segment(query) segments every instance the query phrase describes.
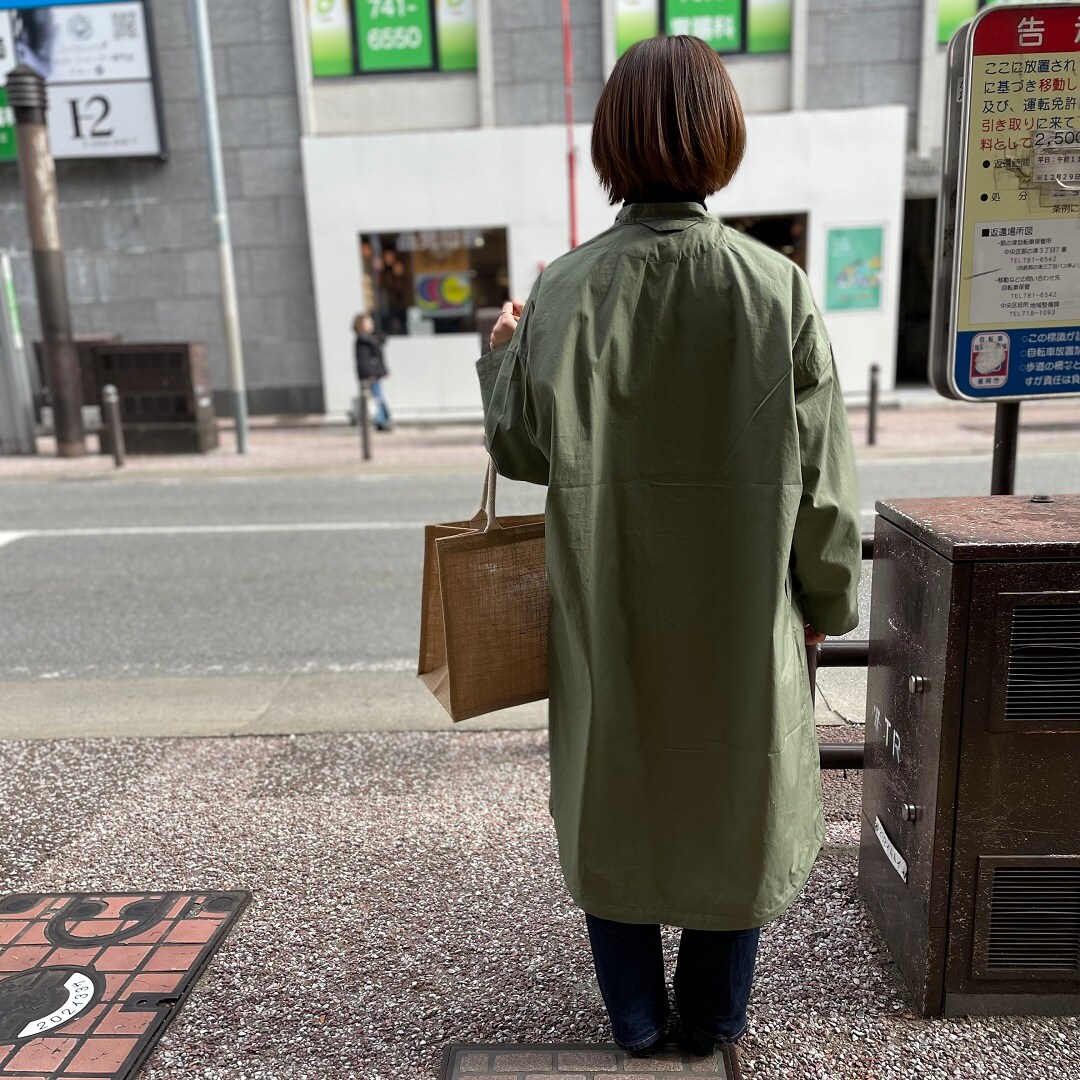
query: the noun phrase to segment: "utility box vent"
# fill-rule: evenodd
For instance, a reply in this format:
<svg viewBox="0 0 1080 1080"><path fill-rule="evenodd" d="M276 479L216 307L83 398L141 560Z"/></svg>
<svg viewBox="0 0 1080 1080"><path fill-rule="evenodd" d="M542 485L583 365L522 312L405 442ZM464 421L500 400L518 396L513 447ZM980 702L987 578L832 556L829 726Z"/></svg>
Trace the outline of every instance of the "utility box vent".
<svg viewBox="0 0 1080 1080"><path fill-rule="evenodd" d="M1080 866L999 866L994 868L986 959L986 969L1023 969L1027 971L1073 973L1080 978Z"/></svg>
<svg viewBox="0 0 1080 1080"><path fill-rule="evenodd" d="M1044 721L1080 721L1080 604L1049 604L1045 605L1019 605L1013 608L1005 712L1005 720L1029 723Z"/></svg>

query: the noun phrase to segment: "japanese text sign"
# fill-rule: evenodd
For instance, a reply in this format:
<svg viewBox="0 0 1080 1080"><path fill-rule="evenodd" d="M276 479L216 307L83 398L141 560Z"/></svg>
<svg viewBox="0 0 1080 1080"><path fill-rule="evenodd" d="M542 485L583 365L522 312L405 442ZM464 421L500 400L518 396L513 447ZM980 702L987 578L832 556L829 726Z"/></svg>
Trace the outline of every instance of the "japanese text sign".
<svg viewBox="0 0 1080 1080"><path fill-rule="evenodd" d="M959 152L957 213L950 288L945 379L937 382L954 396L974 400L1006 400L1080 393L1080 74L1080 4L993 6L976 18L968 33Z"/></svg>

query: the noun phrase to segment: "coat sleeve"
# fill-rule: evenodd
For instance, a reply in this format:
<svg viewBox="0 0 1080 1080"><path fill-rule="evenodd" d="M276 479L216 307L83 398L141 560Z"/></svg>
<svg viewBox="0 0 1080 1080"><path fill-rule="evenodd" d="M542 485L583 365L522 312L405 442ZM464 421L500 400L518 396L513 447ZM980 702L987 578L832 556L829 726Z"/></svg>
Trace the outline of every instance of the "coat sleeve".
<svg viewBox="0 0 1080 1080"><path fill-rule="evenodd" d="M796 416L798 429L802 482L802 494L794 531L792 555L793 583L804 617L817 631L834 636L851 631L859 624L858 586L861 569L861 536L858 493L851 438L831 346L820 313L810 314L796 343L793 359Z"/></svg>
<svg viewBox="0 0 1080 1080"><path fill-rule="evenodd" d="M536 439L530 419L527 350L533 302L530 298L523 312L513 339L483 356L477 364L485 418L486 445L500 475L513 479L544 485L549 483L549 463L547 455Z"/></svg>

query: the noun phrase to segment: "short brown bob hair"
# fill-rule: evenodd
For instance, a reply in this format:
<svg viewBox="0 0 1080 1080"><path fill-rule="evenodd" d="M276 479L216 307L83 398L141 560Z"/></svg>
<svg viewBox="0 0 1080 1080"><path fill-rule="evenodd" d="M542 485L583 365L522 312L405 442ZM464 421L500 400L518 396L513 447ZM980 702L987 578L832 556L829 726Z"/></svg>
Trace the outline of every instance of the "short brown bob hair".
<svg viewBox="0 0 1080 1080"><path fill-rule="evenodd" d="M735 174L745 150L745 124L741 104L729 74L717 53L702 40L691 36L659 36L636 43L617 62L598 102L592 136L592 160L612 204L646 197L655 189L709 195L725 187Z"/></svg>

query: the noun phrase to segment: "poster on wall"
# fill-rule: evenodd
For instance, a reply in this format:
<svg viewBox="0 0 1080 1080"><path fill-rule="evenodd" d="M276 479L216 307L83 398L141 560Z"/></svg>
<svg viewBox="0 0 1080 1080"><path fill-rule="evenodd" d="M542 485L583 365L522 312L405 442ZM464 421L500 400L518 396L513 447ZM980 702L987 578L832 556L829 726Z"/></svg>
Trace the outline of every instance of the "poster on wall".
<svg viewBox="0 0 1080 1080"><path fill-rule="evenodd" d="M48 128L53 153L56 159L160 156L163 150L146 12L143 0L0 8L0 82L20 63L32 68L47 81L49 93ZM14 158L14 139L6 153L2 120L11 118L0 115L0 158Z"/></svg>
<svg viewBox="0 0 1080 1080"><path fill-rule="evenodd" d="M316 79L370 74L475 71L477 63L476 0L306 0L313 75Z"/></svg>
<svg viewBox="0 0 1080 1080"><path fill-rule="evenodd" d="M827 275L825 305L826 311L876 310L881 308L881 274L884 230L882 226L864 227L834 227L827 230Z"/></svg>
<svg viewBox="0 0 1080 1080"><path fill-rule="evenodd" d="M766 53L791 51L791 0L616 0L616 52L619 57L634 43L661 33L698 36L721 53Z"/></svg>

